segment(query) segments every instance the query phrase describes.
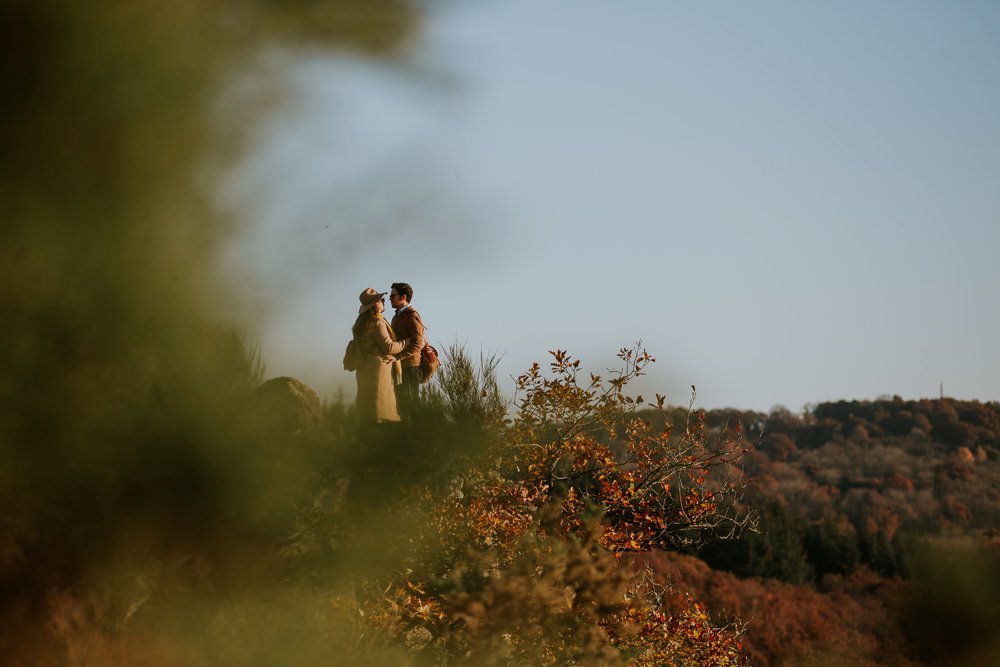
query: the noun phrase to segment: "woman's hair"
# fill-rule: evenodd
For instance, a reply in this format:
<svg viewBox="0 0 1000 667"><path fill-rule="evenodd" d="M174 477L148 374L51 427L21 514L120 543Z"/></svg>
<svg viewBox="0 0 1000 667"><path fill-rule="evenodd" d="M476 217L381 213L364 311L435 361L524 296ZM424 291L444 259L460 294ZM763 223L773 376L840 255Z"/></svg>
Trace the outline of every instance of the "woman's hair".
<svg viewBox="0 0 1000 667"><path fill-rule="evenodd" d="M377 309L373 307L359 314L352 328L353 337L356 339L374 328L378 315Z"/></svg>

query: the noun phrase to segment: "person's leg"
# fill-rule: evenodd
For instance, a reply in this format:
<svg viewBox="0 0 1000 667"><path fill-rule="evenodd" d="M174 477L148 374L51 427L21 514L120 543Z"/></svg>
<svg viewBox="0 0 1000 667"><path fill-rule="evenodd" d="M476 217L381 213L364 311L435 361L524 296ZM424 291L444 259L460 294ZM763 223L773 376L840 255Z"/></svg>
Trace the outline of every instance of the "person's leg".
<svg viewBox="0 0 1000 667"><path fill-rule="evenodd" d="M419 397L419 388L422 378L422 372L419 367L411 366L407 366L402 368L402 374L401 383L398 387L397 396L397 401L400 414L405 422L412 422Z"/></svg>

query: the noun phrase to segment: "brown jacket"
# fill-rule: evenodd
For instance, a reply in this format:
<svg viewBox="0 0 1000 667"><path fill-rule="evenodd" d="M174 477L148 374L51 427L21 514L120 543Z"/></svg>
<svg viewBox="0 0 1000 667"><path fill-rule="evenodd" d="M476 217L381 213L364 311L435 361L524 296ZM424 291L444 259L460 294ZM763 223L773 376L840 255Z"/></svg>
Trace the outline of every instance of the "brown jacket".
<svg viewBox="0 0 1000 667"><path fill-rule="evenodd" d="M403 367L420 366L420 352L425 345L424 328L418 312L411 307L393 316L391 327L399 340L410 339L409 343L403 351L398 355Z"/></svg>
<svg viewBox="0 0 1000 667"><path fill-rule="evenodd" d="M395 359L394 355L400 353L406 345L406 340L394 341L386 321L380 317L376 322L376 327L358 339L364 354L364 361L356 373L357 388L356 405L358 416L366 420L401 421L397 410L394 384L392 376L392 367Z"/></svg>

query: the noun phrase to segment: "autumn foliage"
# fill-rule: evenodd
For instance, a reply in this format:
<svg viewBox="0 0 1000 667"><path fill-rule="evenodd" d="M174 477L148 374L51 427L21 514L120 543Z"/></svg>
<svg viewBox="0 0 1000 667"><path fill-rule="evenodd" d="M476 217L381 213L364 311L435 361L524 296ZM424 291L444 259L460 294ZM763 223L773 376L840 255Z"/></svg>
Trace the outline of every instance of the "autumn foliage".
<svg viewBox="0 0 1000 667"><path fill-rule="evenodd" d="M367 615L378 627L373 636L394 640L443 661L465 658L472 664L741 664L739 625L719 625L695 599L681 609L664 607L664 597L631 556L656 549L677 549L735 535L751 520L736 508L744 482L736 466L745 451L738 430L709 445L702 415L696 412L681 433L656 428L633 413L643 398L628 396L625 386L655 360L638 346L619 352L623 366L606 380L590 373L583 380L579 362L562 351L554 351L546 374L537 363L519 378L511 416L498 420L494 442L442 494L426 483L412 490L428 521L385 593L368 600ZM663 397L658 396L654 408L663 409Z"/></svg>
<svg viewBox="0 0 1000 667"><path fill-rule="evenodd" d="M995 604L1000 571L997 527L1000 474L1000 404L947 398L912 400L887 397L872 401L841 401L813 406L798 414L777 407L768 414L731 410L713 410L705 416L710 430L736 418L743 422L746 434L761 443L743 459L751 480L745 498L758 512L759 530L691 552L700 558L646 559L660 577L676 571L678 587L703 601L714 613L728 612L748 621L743 643L754 664L853 664L858 665L995 664L1000 653L1000 615Z"/></svg>

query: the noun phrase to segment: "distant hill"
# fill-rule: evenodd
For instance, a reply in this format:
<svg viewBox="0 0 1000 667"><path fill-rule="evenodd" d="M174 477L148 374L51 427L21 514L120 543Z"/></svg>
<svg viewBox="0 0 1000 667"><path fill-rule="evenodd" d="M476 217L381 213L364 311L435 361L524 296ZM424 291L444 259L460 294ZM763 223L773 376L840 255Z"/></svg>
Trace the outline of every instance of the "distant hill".
<svg viewBox="0 0 1000 667"><path fill-rule="evenodd" d="M949 398L908 401L895 397L886 400L824 402L799 415L780 408L768 414L730 410L709 411L705 418L709 426L720 429L743 423L745 437L758 441L758 447L745 458L746 473L754 480L746 501L760 509L763 535L749 534L739 543L716 546L700 555L711 564L749 576L771 576L789 581L805 581L830 573L847 573L860 563L888 576L907 576L912 549L920 538L960 536L989 542L997 539L1000 522L1000 402L959 401Z"/></svg>

